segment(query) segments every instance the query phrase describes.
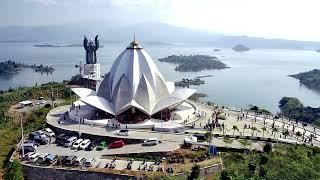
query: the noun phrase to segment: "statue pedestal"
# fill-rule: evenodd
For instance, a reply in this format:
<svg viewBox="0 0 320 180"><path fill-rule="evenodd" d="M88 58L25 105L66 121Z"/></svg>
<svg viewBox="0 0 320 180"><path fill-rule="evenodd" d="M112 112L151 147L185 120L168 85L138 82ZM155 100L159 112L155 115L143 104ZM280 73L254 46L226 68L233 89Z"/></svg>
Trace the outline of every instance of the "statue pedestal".
<svg viewBox="0 0 320 180"><path fill-rule="evenodd" d="M84 78L92 80L99 80L101 79L100 68L100 64L84 64L84 71L83 78Z"/></svg>

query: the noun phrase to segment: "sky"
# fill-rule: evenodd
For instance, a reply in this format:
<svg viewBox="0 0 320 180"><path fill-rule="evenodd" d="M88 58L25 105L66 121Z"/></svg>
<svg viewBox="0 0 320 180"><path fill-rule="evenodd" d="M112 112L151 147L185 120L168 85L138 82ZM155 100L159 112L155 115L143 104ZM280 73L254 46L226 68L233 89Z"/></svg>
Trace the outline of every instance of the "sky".
<svg viewBox="0 0 320 180"><path fill-rule="evenodd" d="M30 25L34 26L43 25L54 25L96 21L97 22L106 22L105 26L112 26L113 22L123 26L142 22L162 22L182 27L186 27L203 31L221 33L231 35L244 35L260 37L320 41L320 25L317 23L320 16L320 0L0 0L0 26L19 25Z"/></svg>

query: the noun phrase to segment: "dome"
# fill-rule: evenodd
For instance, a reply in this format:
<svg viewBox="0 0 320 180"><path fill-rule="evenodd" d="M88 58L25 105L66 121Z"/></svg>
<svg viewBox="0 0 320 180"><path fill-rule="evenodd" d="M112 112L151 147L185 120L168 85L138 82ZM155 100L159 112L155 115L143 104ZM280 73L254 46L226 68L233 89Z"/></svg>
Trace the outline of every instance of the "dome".
<svg viewBox="0 0 320 180"><path fill-rule="evenodd" d="M190 89L179 89L175 91L174 83L165 80L163 76L158 69L149 54L134 40L116 59L109 72L105 76L96 91L84 88L72 88L73 91L79 96L81 101L113 115L118 115L133 107L150 116L166 108L174 107L180 104L194 93L196 92L196 90Z"/></svg>
<svg viewBox="0 0 320 180"><path fill-rule="evenodd" d="M169 95L174 89L172 88L171 82L166 82L162 75L159 71L149 54L134 40L116 59L109 73L105 77L100 86L97 95L106 99L112 102L116 112L120 113L137 104L139 109L149 114L157 102L161 99Z"/></svg>

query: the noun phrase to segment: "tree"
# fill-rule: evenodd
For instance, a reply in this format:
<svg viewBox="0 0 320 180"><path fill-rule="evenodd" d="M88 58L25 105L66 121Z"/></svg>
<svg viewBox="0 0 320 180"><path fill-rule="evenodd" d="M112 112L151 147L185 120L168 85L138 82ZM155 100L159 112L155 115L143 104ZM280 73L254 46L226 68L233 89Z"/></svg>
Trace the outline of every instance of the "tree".
<svg viewBox="0 0 320 180"><path fill-rule="evenodd" d="M193 180L198 178L200 174L200 165L196 164L192 167L191 173L189 177L190 180Z"/></svg>
<svg viewBox="0 0 320 180"><path fill-rule="evenodd" d="M207 131L209 132L206 132L205 137L206 137L206 141L207 141L209 146L210 146L212 139L212 135L211 131Z"/></svg>
<svg viewBox="0 0 320 180"><path fill-rule="evenodd" d="M252 132L252 136L254 136L254 131L257 131L257 128L255 127L251 127Z"/></svg>
<svg viewBox="0 0 320 180"><path fill-rule="evenodd" d="M287 129L283 131L283 135L285 136L285 140L288 135L289 135L289 131Z"/></svg>
<svg viewBox="0 0 320 180"><path fill-rule="evenodd" d="M302 136L301 132L299 131L298 130L295 134L297 138L297 141L299 137Z"/></svg>
<svg viewBox="0 0 320 180"><path fill-rule="evenodd" d="M232 178L230 174L227 170L222 170L221 173L220 180L232 180Z"/></svg>
<svg viewBox="0 0 320 180"><path fill-rule="evenodd" d="M263 138L264 136L264 132L267 130L266 127L262 127L261 129L263 133Z"/></svg>
<svg viewBox="0 0 320 180"><path fill-rule="evenodd" d="M276 134L278 131L278 130L275 126L273 129L272 127L273 136L274 134L274 140L275 138Z"/></svg>
<svg viewBox="0 0 320 180"><path fill-rule="evenodd" d="M270 143L266 143L264 147L263 146L263 151L267 153L270 153L272 150L272 144Z"/></svg>
<svg viewBox="0 0 320 180"><path fill-rule="evenodd" d="M233 130L233 136L235 132L235 131L239 131L238 127L235 125L234 124L232 128Z"/></svg>
<svg viewBox="0 0 320 180"><path fill-rule="evenodd" d="M14 160L11 165L7 170L5 175L4 176L4 180L22 180L24 179L21 165L18 160Z"/></svg>

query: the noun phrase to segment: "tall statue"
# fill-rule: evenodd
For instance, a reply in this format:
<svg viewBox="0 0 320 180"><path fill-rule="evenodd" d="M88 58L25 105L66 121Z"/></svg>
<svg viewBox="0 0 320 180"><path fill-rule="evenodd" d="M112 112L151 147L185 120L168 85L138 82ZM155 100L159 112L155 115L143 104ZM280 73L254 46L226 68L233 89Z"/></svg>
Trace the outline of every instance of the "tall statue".
<svg viewBox="0 0 320 180"><path fill-rule="evenodd" d="M84 48L86 51L86 64L95 64L97 63L96 52L98 50L99 46L98 34L95 38L94 43L91 38L88 42L88 40L85 35L84 37L83 44Z"/></svg>

